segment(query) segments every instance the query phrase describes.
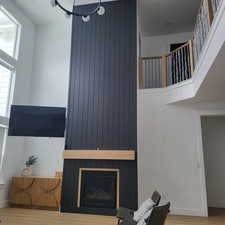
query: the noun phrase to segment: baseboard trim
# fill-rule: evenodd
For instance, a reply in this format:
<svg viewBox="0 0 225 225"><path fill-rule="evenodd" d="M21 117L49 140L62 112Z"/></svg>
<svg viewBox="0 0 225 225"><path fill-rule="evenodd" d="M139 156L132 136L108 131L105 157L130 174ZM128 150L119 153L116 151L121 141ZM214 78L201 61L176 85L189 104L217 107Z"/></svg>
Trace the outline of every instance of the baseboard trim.
<svg viewBox="0 0 225 225"><path fill-rule="evenodd" d="M218 202L216 203L212 203L214 204L209 203L209 205L208 203L209 207L216 208L225 208L225 203L223 202Z"/></svg>
<svg viewBox="0 0 225 225"><path fill-rule="evenodd" d="M4 208L8 207L9 203L9 201L7 200L3 200L5 201L0 201L0 208Z"/></svg>
<svg viewBox="0 0 225 225"><path fill-rule="evenodd" d="M171 213L169 214L173 215L177 215L190 216L207 217L207 216L203 210L202 211L197 209L196 210L194 209L190 209L174 208L169 209L171 210Z"/></svg>

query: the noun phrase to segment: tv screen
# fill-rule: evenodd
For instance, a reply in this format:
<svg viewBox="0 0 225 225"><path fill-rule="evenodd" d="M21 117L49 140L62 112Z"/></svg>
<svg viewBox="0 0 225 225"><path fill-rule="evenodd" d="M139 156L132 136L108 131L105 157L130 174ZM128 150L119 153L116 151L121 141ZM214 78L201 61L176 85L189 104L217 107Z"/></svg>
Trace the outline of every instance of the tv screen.
<svg viewBox="0 0 225 225"><path fill-rule="evenodd" d="M30 106L12 105L11 110L8 135L11 136L21 136L44 137L64 137L65 126L66 114L66 108L58 107L50 107Z"/></svg>

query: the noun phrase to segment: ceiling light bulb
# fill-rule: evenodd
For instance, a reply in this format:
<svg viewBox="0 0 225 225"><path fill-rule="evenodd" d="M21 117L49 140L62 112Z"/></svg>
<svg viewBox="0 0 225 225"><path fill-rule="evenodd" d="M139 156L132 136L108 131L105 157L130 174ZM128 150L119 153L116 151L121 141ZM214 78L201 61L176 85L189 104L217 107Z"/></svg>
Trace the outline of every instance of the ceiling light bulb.
<svg viewBox="0 0 225 225"><path fill-rule="evenodd" d="M51 0L50 3L52 7L56 7L57 5L57 4L56 0Z"/></svg>
<svg viewBox="0 0 225 225"><path fill-rule="evenodd" d="M82 16L83 23L84 22L89 22L90 20L90 16L88 15L86 16Z"/></svg>
<svg viewBox="0 0 225 225"><path fill-rule="evenodd" d="M101 16L105 14L105 8L102 6L100 6L97 12L99 16L100 15Z"/></svg>

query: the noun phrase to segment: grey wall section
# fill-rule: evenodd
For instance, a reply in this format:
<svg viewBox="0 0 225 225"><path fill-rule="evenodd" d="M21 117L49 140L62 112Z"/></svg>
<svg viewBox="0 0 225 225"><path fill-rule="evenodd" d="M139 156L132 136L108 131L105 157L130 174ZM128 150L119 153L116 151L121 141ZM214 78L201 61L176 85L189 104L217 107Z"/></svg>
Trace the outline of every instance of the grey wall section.
<svg viewBox="0 0 225 225"><path fill-rule="evenodd" d="M96 15L92 17L90 23L83 23L80 18L75 18L73 22L70 84L69 93L66 144L66 149L94 149L98 148L109 149L124 149L137 150L137 95L137 79L136 75L137 67L137 47L136 38L137 34L136 13L136 0L121 0L112 2L104 3L106 10L106 14L102 17ZM61 210L65 212L93 213L110 215L115 214L115 210L100 209L86 209L77 208L77 193L79 168L116 168L120 169L120 206L137 209L137 161L121 161L91 160L64 160L63 181L62 189ZM90 10L93 5L79 7L80 11Z"/></svg>
<svg viewBox="0 0 225 225"><path fill-rule="evenodd" d="M206 177L207 193L208 203L209 207L225 208L225 172L224 174L225 168L225 148L224 150L225 142L225 117L221 116L210 116L206 117L202 117L202 129L203 145L205 165Z"/></svg>
<svg viewBox="0 0 225 225"><path fill-rule="evenodd" d="M106 13L104 16L100 16L94 15L89 23L83 23L80 18L76 18L73 22L73 30L71 64L71 70L68 113L68 117L66 143L66 149L96 149L97 147L107 149L136 149L137 145L136 110L137 110L136 99L136 57L137 53L136 44L136 0L122 0L118 1L105 3ZM85 6L79 7L79 11L85 11L93 9L94 5Z"/></svg>

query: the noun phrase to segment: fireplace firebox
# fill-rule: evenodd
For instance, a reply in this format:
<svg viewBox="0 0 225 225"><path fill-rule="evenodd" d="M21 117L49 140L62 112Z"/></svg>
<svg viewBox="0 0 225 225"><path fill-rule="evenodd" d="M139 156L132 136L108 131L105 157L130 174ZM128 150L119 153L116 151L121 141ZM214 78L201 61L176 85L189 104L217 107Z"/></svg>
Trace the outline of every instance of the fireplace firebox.
<svg viewBox="0 0 225 225"><path fill-rule="evenodd" d="M106 169L80 168L79 175L79 188L78 193L77 204L78 208L96 208L115 209L119 207L119 169Z"/></svg>

